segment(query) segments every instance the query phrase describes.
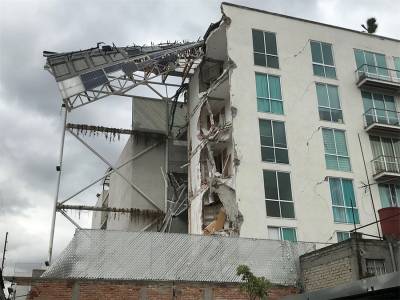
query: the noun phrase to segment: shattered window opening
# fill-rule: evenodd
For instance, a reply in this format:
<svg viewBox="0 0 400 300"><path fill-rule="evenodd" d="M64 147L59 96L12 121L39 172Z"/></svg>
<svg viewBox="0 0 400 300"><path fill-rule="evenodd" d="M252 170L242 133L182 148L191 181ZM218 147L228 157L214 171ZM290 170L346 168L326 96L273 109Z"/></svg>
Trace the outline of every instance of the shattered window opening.
<svg viewBox="0 0 400 300"><path fill-rule="evenodd" d="M291 189L291 185L290 174L286 172L281 172L269 170L263 170L264 187L266 203L267 216L272 217L288 218L292 219L295 218L294 205L292 197Z"/></svg>
<svg viewBox="0 0 400 300"><path fill-rule="evenodd" d="M256 83L257 105L257 112L265 112L283 115L283 103L281 91L280 77L272 75L260 73L256 73Z"/></svg>
<svg viewBox="0 0 400 300"><path fill-rule="evenodd" d="M274 121L263 119L259 119L260 140L261 144L261 156L263 161L288 164L289 163L288 152L284 122L278 121Z"/></svg>
<svg viewBox="0 0 400 300"><path fill-rule="evenodd" d="M252 32L253 44L254 64L256 65L279 69L279 62L277 50L276 34L272 32L266 32L258 30L253 29Z"/></svg>

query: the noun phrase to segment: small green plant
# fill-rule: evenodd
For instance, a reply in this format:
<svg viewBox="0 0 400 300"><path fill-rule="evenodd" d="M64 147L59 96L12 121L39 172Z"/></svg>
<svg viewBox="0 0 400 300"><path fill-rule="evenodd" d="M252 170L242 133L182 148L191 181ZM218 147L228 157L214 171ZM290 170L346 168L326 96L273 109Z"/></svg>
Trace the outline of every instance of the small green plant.
<svg viewBox="0 0 400 300"><path fill-rule="evenodd" d="M376 23L376 19L372 17L372 18L367 19L366 24L367 25L366 27L363 23L361 26L370 34L371 34L375 33L378 27L378 24Z"/></svg>
<svg viewBox="0 0 400 300"><path fill-rule="evenodd" d="M241 290L247 294L250 300L255 300L258 298L263 300L267 299L268 290L272 284L264 277L258 277L253 274L250 269L247 265L239 265L236 270L239 277L240 275L243 282L241 285Z"/></svg>

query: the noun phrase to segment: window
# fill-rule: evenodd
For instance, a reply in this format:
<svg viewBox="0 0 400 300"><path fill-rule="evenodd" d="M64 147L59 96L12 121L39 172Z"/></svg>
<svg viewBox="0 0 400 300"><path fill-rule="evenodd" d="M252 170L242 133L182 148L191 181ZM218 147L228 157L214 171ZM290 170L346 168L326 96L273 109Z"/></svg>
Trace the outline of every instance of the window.
<svg viewBox="0 0 400 300"><path fill-rule="evenodd" d="M378 184L379 191L382 208L389 207L399 207L400 205L400 185L394 184Z"/></svg>
<svg viewBox="0 0 400 300"><path fill-rule="evenodd" d="M103 64L107 63L107 62L104 56L100 55L94 55L96 56L91 56L92 61L95 66L103 65Z"/></svg>
<svg viewBox="0 0 400 300"><path fill-rule="evenodd" d="M374 158L373 163L374 171L377 173L388 171L386 172L400 173L400 139L386 137L374 136L370 136L370 141Z"/></svg>
<svg viewBox="0 0 400 300"><path fill-rule="evenodd" d="M84 58L80 58L78 59L73 59L72 62L73 65L75 70L76 71L78 72L87 69L89 67L85 59Z"/></svg>
<svg viewBox="0 0 400 300"><path fill-rule="evenodd" d="M340 104L338 90L337 86L326 84L320 83L316 83L316 89L318 101L318 106L320 119L322 120L334 122L343 123L343 119L342 112Z"/></svg>
<svg viewBox="0 0 400 300"><path fill-rule="evenodd" d="M264 185L266 204L267 216L273 217L290 218L295 218L294 207L292 198L291 187L290 174L285 172L281 172L265 170L263 172Z"/></svg>
<svg viewBox="0 0 400 300"><path fill-rule="evenodd" d="M366 259L366 265L367 273L377 276L378 275L382 275L386 273L385 262L384 264L385 260L383 259Z"/></svg>
<svg viewBox="0 0 400 300"><path fill-rule="evenodd" d="M313 69L314 75L331 78L336 78L336 72L333 57L332 50L332 46L331 44L315 41L310 42L311 46Z"/></svg>
<svg viewBox="0 0 400 300"><path fill-rule="evenodd" d="M269 239L277 240L292 241L294 242L297 241L296 230L295 228L283 227L272 227L268 226L268 235Z"/></svg>
<svg viewBox="0 0 400 300"><path fill-rule="evenodd" d="M275 33L269 32L265 32L258 30L253 29L252 32L253 43L254 57L254 63L255 65L271 67L272 68L279 68L279 63L277 51L276 37Z"/></svg>
<svg viewBox="0 0 400 300"><path fill-rule="evenodd" d="M397 75L397 79L398 77L400 80L400 57L394 57L394 65L397 72L396 71Z"/></svg>
<svg viewBox="0 0 400 300"><path fill-rule="evenodd" d="M343 232L339 231L335 233L337 233L337 241L340 242L346 240L350 238L350 233L348 232Z"/></svg>
<svg viewBox="0 0 400 300"><path fill-rule="evenodd" d="M329 180L334 220L335 222L352 224L355 223L360 224L359 219L358 210L356 206L352 180L341 178L336 178L330 177Z"/></svg>
<svg viewBox="0 0 400 300"><path fill-rule="evenodd" d="M66 63L60 63L52 66L56 76L62 76L70 73L68 67Z"/></svg>
<svg viewBox="0 0 400 300"><path fill-rule="evenodd" d="M260 119L259 122L261 149L262 162L263 161L278 163L283 163L287 164L289 163L284 122L267 120Z"/></svg>
<svg viewBox="0 0 400 300"><path fill-rule="evenodd" d="M370 77L388 77L388 71L386 63L386 59L384 54L375 53L358 49L354 50L357 69L359 73L363 73Z"/></svg>
<svg viewBox="0 0 400 300"><path fill-rule="evenodd" d="M281 92L280 77L276 76L265 74L256 73L256 82L257 104L257 110L260 112L268 112L283 115L283 104Z"/></svg>
<svg viewBox="0 0 400 300"><path fill-rule="evenodd" d="M373 93L365 91L361 91L362 95L365 114L365 118L367 125L374 123L379 123L395 125L399 125L399 120L398 115L396 111L395 101L393 96L385 95L378 93Z"/></svg>
<svg viewBox="0 0 400 300"><path fill-rule="evenodd" d="M325 151L325 155L326 165L327 169L343 171L351 171L350 159L348 154L346 140L345 136L345 132L341 130L324 128L322 130Z"/></svg>

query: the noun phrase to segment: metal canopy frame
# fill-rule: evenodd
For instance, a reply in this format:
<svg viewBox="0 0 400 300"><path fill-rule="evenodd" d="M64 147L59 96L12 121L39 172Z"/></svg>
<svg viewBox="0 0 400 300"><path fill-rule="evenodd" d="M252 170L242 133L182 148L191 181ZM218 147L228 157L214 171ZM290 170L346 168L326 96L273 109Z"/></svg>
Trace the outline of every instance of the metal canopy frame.
<svg viewBox="0 0 400 300"><path fill-rule="evenodd" d="M147 213L156 218L141 230L145 231L162 220L161 230L166 231L171 227L172 217L183 212L188 207L182 196L188 187L181 186L173 179L169 177L165 184L165 191L170 184L175 191L171 206L161 207L135 184L124 176L119 170L123 167L165 142L166 146L166 164L164 172L168 175L168 142L172 130L174 112L179 95L187 85L187 80L199 62L203 54L203 41L189 43L182 43L162 44L151 47L152 51L148 52L144 51L139 46L139 55L130 56L128 51L132 51L132 47L118 48L113 45L112 51L123 56L123 60L113 62L109 57L108 51L110 46L97 47L86 50L59 54L45 51L44 55L47 59L45 67L55 78L58 83L62 97L64 112L59 157L56 169L58 173L55 194L50 235L47 264L51 265L57 211L59 212L77 228L83 228L67 214L66 210L74 209L96 211L136 213L136 209L124 208L96 207L81 205L65 205L69 201L96 184L107 179L113 173L117 174L133 189L137 192L155 208ZM166 108L167 125L163 133L146 133L159 135L162 141L153 144L138 153L120 165L115 166L80 137L78 132L84 130L95 131L110 135L121 134L147 134L130 129L121 129L81 124L68 124L68 116L73 110L105 98L112 95L128 97L136 96L130 92L140 86L146 87L167 103ZM65 138L67 132L72 136L109 167L108 171L102 176L86 185L65 199L59 200L62 173ZM104 72L106 82L100 84L94 88L82 90L68 97L63 92L64 85L59 83L73 81L78 82L82 76L89 75L96 72ZM61 62L70 69L73 62L78 59L89 61L91 55L102 55L109 63L101 68L91 65L91 68L82 71L76 70L70 75L57 76L57 67ZM181 77L181 84L172 83L167 81L169 76ZM168 87L176 88L176 93L172 96L168 96ZM161 92L155 87L160 85L165 86L165 92ZM125 72L127 68L134 71ZM167 191L165 195L167 202Z"/></svg>

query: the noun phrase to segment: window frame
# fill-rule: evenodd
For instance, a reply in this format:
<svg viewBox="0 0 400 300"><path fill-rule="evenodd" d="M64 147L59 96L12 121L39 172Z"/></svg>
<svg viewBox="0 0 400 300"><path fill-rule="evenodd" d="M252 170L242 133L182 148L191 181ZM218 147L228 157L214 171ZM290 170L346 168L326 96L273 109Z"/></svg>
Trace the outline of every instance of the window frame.
<svg viewBox="0 0 400 300"><path fill-rule="evenodd" d="M326 168L328 170L338 171L342 172L351 173L352 171L352 166L350 157L350 153L348 145L346 130L334 128L326 127L321 127L322 134L324 147L324 153ZM332 130L335 134L335 131L340 131L344 133L344 137L346 145L347 155L348 156L340 155L338 153L337 148L336 137L333 133L333 137L335 146L335 150L336 154L334 154L326 153L324 136L323 131L324 130ZM340 157L344 158L348 158L349 162L349 169L348 171L339 169L339 162L337 158L337 161L338 169L334 169L328 168L326 158L327 154L329 156L335 156L336 158Z"/></svg>
<svg viewBox="0 0 400 300"><path fill-rule="evenodd" d="M363 106L364 114L365 118L369 117L373 118L373 122L384 124L388 124L391 125L390 119L391 121L391 119L388 114L389 111L396 112L398 108L397 107L395 95L385 94L379 91L378 92L367 90L361 90L361 95L363 102ZM366 109L365 99L366 99L363 94L364 93L369 93L370 97L370 99L372 102L372 107L367 110ZM384 108L380 108L376 106L378 99L375 98L375 95L379 95L382 97ZM388 100L389 96L393 98L393 102L394 110L387 108L387 104L392 101ZM383 116L378 115L378 110L383 111L384 111L385 115ZM385 118L386 123L382 122L379 121L379 118ZM397 121L400 121L400 120L397 116ZM367 123L368 124L368 120L365 120ZM369 112L371 111L371 108L373 112Z"/></svg>
<svg viewBox="0 0 400 300"><path fill-rule="evenodd" d="M393 62L394 68L396 71L397 78L400 79L400 56L393 56ZM396 61L398 61L398 66L396 65Z"/></svg>
<svg viewBox="0 0 400 300"><path fill-rule="evenodd" d="M257 112L262 113L278 115L285 115L284 101L283 98L282 87L281 76L279 75L260 72L255 72L255 80L256 94L256 98ZM265 76L267 85L268 93L268 97L264 97L258 96L257 91L257 75L261 75ZM269 78L270 76L275 77L277 77L279 81L279 87L280 91L281 99L276 98L272 98L271 95L270 85ZM268 100L269 102L269 111L262 111L258 109L258 100L259 98L264 100ZM272 101L277 101L281 103L282 109L282 114L274 112L272 112Z"/></svg>
<svg viewBox="0 0 400 300"><path fill-rule="evenodd" d="M360 73L364 73L368 74L375 75L379 78L380 77L386 78L390 78L390 74L386 75L379 74L378 69L383 68L378 65L376 55L383 55L385 59L385 65L388 70L388 62L387 57L384 53L374 52L362 49L357 48L353 48L354 55L356 64L356 70ZM366 71L363 67L360 71L361 66L357 66L357 62L355 54L356 49L357 50L362 51L363 55L364 63L363 65L367 67ZM374 65L369 65L367 62L366 56L366 52L367 52L373 55L374 63ZM376 73L371 72L368 70L368 66L372 66L376 67L377 71Z"/></svg>
<svg viewBox="0 0 400 300"><path fill-rule="evenodd" d="M276 32L260 29L255 28L251 28L252 43L253 41L253 31L259 31L263 33L264 51L264 53L259 52L255 50L253 45L253 52L252 50L253 56L253 65L256 66L280 70L280 66L279 53L277 38L277 34ZM274 34L275 37L276 51L277 54L273 54L267 53L266 41L265 37L265 33L270 33ZM265 66L256 64L255 61L255 53L264 55L265 59ZM276 57L276 58L278 62L278 66L277 68L268 66L268 57L266 56L271 56Z"/></svg>
<svg viewBox="0 0 400 300"><path fill-rule="evenodd" d="M286 171L275 170L267 169L263 169L263 184L264 182L264 171L275 172L276 180L277 196L279 199L274 199L266 198L265 191L266 193L265 186L264 184L264 192L265 210L268 218L288 219L292 220L296 219L296 214L292 190L292 180L291 173ZM280 199L279 182L278 175L278 173L284 173L289 175L290 185L291 200L284 200ZM280 216L270 216L268 215L267 206L267 201L271 201L278 202L279 206L279 212ZM280 203L281 202L293 203L293 217L282 217L282 211Z"/></svg>
<svg viewBox="0 0 400 300"><path fill-rule="evenodd" d="M267 226L268 232L268 238L271 240L277 240L275 239L270 238L269 233L269 229L271 228L278 229L279 231L279 241L283 241L296 242L298 241L297 233L297 229L296 227L278 226ZM283 239L283 229L290 229L294 230L295 239L294 241L288 240Z"/></svg>
<svg viewBox="0 0 400 300"><path fill-rule="evenodd" d="M290 164L290 160L289 156L288 145L286 130L285 123L284 121L267 119L263 118L258 118L259 124L260 148L261 146L261 161L266 163L270 163L288 165ZM280 147L275 145L274 127L273 124L274 122L278 123L282 123L285 132L286 148ZM261 138L264 135L261 135L261 124L260 126L261 121L266 121L270 122L271 128L272 138L272 142L273 146L268 146L262 145ZM271 161L263 160L262 153L262 149L265 148L269 148L273 149L274 153L274 161ZM276 156L277 157L275 149L286 150L287 154L288 161L287 163L283 162L277 162Z"/></svg>
<svg viewBox="0 0 400 300"><path fill-rule="evenodd" d="M400 207L400 184L390 183L379 183L378 185L378 189L381 205L382 208L391 207ZM390 202L390 206L384 206L383 203L381 193L381 187L383 187L386 186L389 190L390 199L389 200ZM397 191L399 191L399 195L398 196Z"/></svg>
<svg viewBox="0 0 400 300"><path fill-rule="evenodd" d="M336 234L337 242L342 242L348 240L346 239L350 239L350 232L346 231L336 231ZM348 237L343 239L341 237L339 240L339 235L341 234L348 235Z"/></svg>
<svg viewBox="0 0 400 300"><path fill-rule="evenodd" d="M313 75L316 76L330 79L337 80L338 78L335 62L335 57L332 43L325 42L309 39L310 45L311 57L312 65L316 64L317 65L323 66L324 76L318 75L314 73L314 69L313 71ZM322 56L323 63L314 62L312 56L312 51L311 42L319 43L321 54L321 58ZM333 63L333 65L331 65L325 64L323 54L322 47L322 43L325 44L330 45L331 52ZM327 77L325 67L333 67L335 71L335 77Z"/></svg>
<svg viewBox="0 0 400 300"><path fill-rule="evenodd" d="M385 262L385 259L380 258L376 259L366 258L365 260L365 264L367 273L372 274L375 276L377 276L382 275L387 273ZM378 271L376 263L377 261L382 262L382 266L379 266L380 270L379 272L376 272L377 269ZM373 263L373 266L369 266L369 263ZM375 272L370 272L370 271L372 268ZM384 272L381 272L382 271Z"/></svg>
<svg viewBox="0 0 400 300"><path fill-rule="evenodd" d="M353 179L346 178L340 177L329 176L328 179L329 188L331 200L332 212L334 223L343 224L360 224L360 217L359 210L357 205L356 196L354 188L354 183ZM343 198L343 205L341 205L333 204L332 192L331 187L330 180L333 179L339 179L340 181L341 195ZM346 180L351 181L354 198L353 201L355 205L354 207L350 206L346 206L345 200L344 197L345 194L343 184L343 180ZM345 221L345 222L335 220L334 207L344 209ZM351 209L352 211L352 218L355 222L351 222L351 220L348 220L347 216L346 209ZM357 218L354 218L356 215L353 216L353 212L357 211Z"/></svg>
<svg viewBox="0 0 400 300"><path fill-rule="evenodd" d="M325 121L340 124L344 124L343 108L342 107L340 97L341 99L339 88L339 86L337 85L327 83L316 81L315 83L316 87L317 101L319 117L320 117L320 121ZM330 102L330 98L328 90L328 86L331 86L336 88L337 90L339 103L340 109L324 106L319 104L319 101L317 89L317 85L323 85L326 87L326 91L327 91L329 105L331 105ZM329 109L330 119L331 120L327 120L321 119L320 112L319 108L321 107L327 109ZM340 111L338 110L340 110L342 118L342 122L337 122L332 120L332 110Z"/></svg>

